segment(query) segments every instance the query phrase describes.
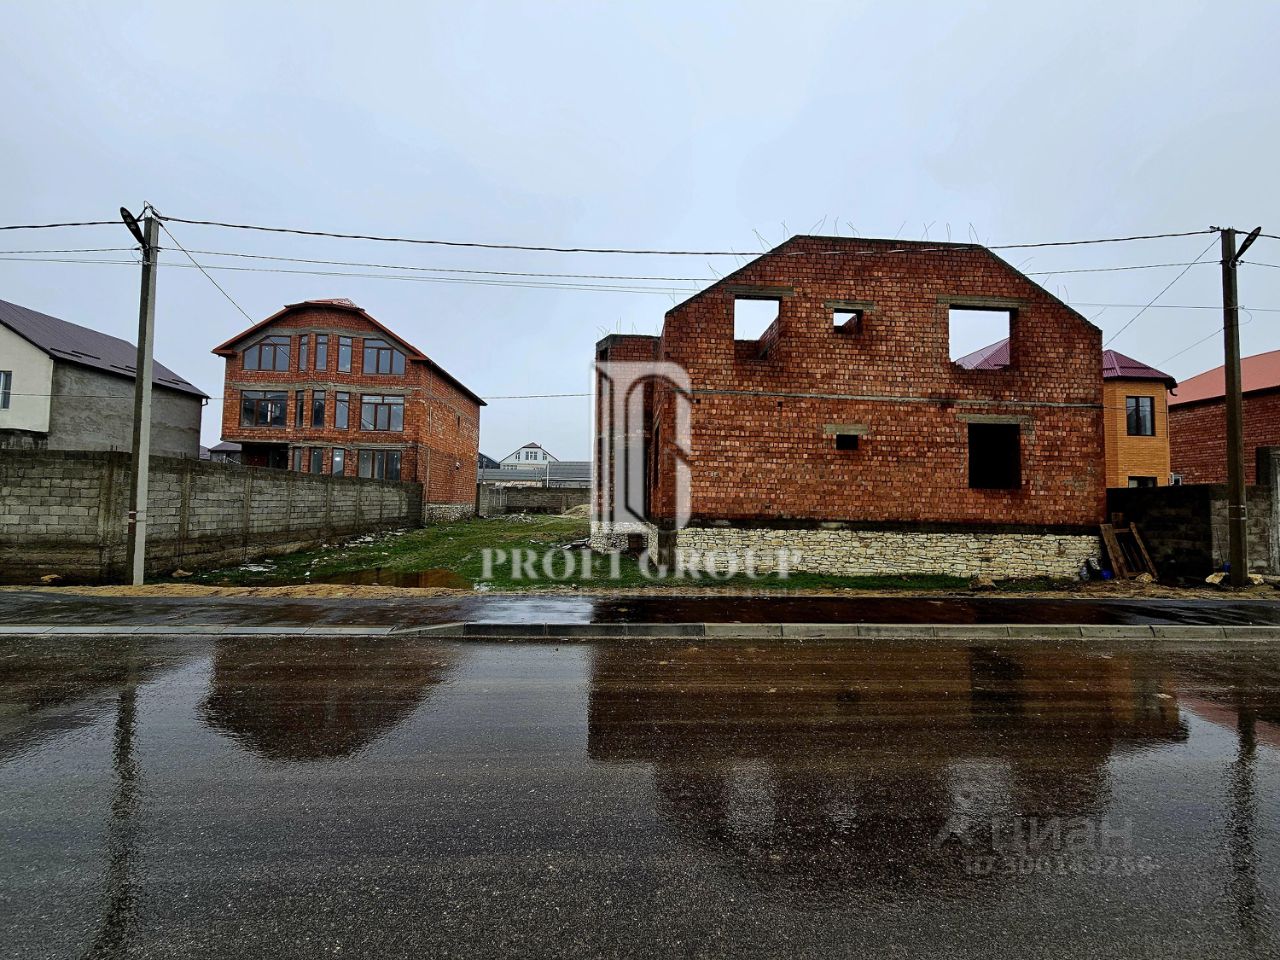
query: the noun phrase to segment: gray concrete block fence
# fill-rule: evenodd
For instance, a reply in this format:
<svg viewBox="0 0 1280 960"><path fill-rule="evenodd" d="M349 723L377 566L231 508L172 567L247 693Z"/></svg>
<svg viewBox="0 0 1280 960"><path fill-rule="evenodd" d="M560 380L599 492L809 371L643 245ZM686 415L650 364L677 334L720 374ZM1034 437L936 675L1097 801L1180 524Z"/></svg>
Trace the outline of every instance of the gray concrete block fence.
<svg viewBox="0 0 1280 960"><path fill-rule="evenodd" d="M421 485L316 475L183 458L154 457L151 463L147 568L150 574L167 573L177 568L192 570L237 563L315 546L333 538L420 525L422 518ZM0 450L0 582L31 582L48 573L76 581L109 582L125 579L128 499L131 457L128 453Z"/></svg>

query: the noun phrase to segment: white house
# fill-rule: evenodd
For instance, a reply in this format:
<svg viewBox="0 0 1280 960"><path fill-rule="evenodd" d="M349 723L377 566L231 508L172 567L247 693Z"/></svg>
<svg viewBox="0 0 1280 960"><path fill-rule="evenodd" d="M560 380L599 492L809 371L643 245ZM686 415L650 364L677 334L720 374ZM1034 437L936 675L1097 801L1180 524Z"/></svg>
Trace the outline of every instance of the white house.
<svg viewBox="0 0 1280 960"><path fill-rule="evenodd" d="M555 463L559 460L541 447L538 443L530 442L517 449L499 462L502 469L516 469L532 467L542 467L549 463Z"/></svg>
<svg viewBox="0 0 1280 960"><path fill-rule="evenodd" d="M127 450L131 448L136 348L129 342L0 299L0 448L67 450ZM198 456L202 405L208 398L201 390L156 361L153 374L152 453L159 456Z"/></svg>

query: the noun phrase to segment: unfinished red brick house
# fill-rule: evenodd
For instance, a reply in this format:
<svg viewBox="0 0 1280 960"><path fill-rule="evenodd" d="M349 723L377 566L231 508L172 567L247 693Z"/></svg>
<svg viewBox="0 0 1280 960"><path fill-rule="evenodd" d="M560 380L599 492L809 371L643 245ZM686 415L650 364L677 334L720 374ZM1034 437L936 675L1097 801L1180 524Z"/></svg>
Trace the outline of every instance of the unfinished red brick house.
<svg viewBox="0 0 1280 960"><path fill-rule="evenodd" d="M643 428L646 527L659 559L671 558L675 549L757 551L763 567L780 546L798 552L798 569L839 574L922 572L991 576L1072 575L1098 548L1097 530L1105 505L1101 332L1080 315L988 250L977 245L796 236L669 311L659 337L609 335L595 347L599 364L638 361L679 364L688 373L689 396L661 377L646 386ZM948 327L965 323L970 311L999 312L1008 320L1009 363L994 369L966 369L955 361ZM777 316L757 338L735 337L735 312L744 300L775 303ZM597 412L598 503L617 498L608 426ZM677 459L687 462L688 523L678 524ZM597 547L616 543L619 531L601 514L593 532ZM681 404L688 411L689 451L682 456L674 439Z"/></svg>
<svg viewBox="0 0 1280 960"><path fill-rule="evenodd" d="M222 440L241 444L243 464L292 469L297 471L415 482L423 486L424 518L453 518L473 513L480 410L485 402L416 347L345 298L293 303L212 350L226 359Z"/></svg>

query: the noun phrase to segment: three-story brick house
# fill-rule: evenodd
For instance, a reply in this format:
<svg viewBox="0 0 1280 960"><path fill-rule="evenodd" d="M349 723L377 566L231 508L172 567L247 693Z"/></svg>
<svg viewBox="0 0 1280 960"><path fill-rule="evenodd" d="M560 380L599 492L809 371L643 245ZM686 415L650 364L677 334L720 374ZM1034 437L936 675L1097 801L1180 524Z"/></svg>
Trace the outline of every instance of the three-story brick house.
<svg viewBox="0 0 1280 960"><path fill-rule="evenodd" d="M293 303L212 350L226 359L222 440L241 444L244 464L348 476L418 482L423 485L424 517L450 517L468 514L474 505L474 466L478 452L479 414L484 401L422 352L347 299L329 299Z"/></svg>

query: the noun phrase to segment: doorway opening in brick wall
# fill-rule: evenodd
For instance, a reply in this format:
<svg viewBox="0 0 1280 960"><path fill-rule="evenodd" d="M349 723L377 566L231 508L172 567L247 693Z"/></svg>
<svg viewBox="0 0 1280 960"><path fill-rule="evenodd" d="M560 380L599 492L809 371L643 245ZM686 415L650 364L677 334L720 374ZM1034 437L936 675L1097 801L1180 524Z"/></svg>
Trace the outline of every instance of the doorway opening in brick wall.
<svg viewBox="0 0 1280 960"><path fill-rule="evenodd" d="M952 304L948 308L949 359L954 362L966 359L965 367L984 369L997 369L1009 365L1009 343L1014 310ZM974 358L970 355L989 347L995 348L986 357Z"/></svg>
<svg viewBox="0 0 1280 960"><path fill-rule="evenodd" d="M734 299L734 340L757 341L779 317L781 300L739 297Z"/></svg>

